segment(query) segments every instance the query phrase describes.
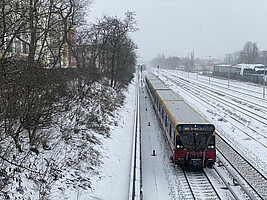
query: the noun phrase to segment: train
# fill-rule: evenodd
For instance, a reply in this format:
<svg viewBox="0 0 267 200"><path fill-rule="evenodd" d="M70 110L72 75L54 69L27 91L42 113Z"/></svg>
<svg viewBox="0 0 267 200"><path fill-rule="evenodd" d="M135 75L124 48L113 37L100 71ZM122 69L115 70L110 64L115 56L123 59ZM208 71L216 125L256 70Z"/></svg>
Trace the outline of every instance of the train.
<svg viewBox="0 0 267 200"><path fill-rule="evenodd" d="M202 169L206 167L212 167L216 161L215 126L209 122L187 103L176 93L172 90L160 79L156 75L147 73L145 77L146 87L150 96L155 110L162 125L164 135L170 150L170 158L172 162L184 168Z"/></svg>
<svg viewBox="0 0 267 200"><path fill-rule="evenodd" d="M265 66L261 64L239 64L235 65L219 64L215 64L213 67L213 76L217 76L227 78L238 80L240 81L251 82L258 84L264 84L264 79L265 75L264 71L267 71L267 66Z"/></svg>

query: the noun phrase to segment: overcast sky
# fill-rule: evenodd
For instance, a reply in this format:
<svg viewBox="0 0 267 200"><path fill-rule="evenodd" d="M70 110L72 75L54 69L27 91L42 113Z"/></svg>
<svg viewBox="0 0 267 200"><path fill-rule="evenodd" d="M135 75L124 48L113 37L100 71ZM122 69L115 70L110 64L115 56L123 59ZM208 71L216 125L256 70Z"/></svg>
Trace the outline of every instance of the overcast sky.
<svg viewBox="0 0 267 200"><path fill-rule="evenodd" d="M124 14L127 10L135 12L139 30L131 36L138 46L138 54L141 60L150 60L156 57L160 53L164 53L166 57L171 56L185 57L191 51L195 51L195 57L206 58L224 58L225 54L240 50L247 41L256 42L260 50L267 50L267 0L96 0L91 9L89 17L89 22L95 22L95 18L100 18L105 14L124 18Z"/></svg>

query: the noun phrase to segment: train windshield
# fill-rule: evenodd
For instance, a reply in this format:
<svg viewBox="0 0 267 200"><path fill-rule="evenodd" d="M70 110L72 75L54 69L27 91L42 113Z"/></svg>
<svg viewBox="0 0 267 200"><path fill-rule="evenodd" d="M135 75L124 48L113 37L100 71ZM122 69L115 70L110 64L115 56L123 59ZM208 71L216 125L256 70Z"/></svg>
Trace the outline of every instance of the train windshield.
<svg viewBox="0 0 267 200"><path fill-rule="evenodd" d="M178 125L177 128L179 135L177 135L176 142L177 143L183 143L184 148L191 151L196 151L205 150L207 147L215 128L213 125L207 124L187 124L183 125Z"/></svg>

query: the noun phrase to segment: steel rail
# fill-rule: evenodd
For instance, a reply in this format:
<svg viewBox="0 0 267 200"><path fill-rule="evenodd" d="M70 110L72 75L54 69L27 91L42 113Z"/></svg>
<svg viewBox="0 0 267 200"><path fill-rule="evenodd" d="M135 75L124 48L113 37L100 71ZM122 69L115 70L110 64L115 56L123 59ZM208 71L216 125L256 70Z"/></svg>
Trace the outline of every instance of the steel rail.
<svg viewBox="0 0 267 200"><path fill-rule="evenodd" d="M254 191L261 199L267 199L267 178L245 158L223 138L217 133L217 148L223 156L236 171L246 182Z"/></svg>
<svg viewBox="0 0 267 200"><path fill-rule="evenodd" d="M224 111L220 110L222 112L226 115L228 116L235 121L241 124L252 131L256 134L260 135L266 139L267 139L267 136L263 134L262 133L255 130L255 129L245 125L244 123L234 117L230 115ZM240 128L236 125L231 122L230 122L233 126L241 131L249 137L259 143L266 148L267 148L267 145L259 140L252 136L248 133ZM209 105L210 106L217 109L219 108L217 107L209 102L210 101L208 101L203 98L199 97L196 99L194 99L206 107L208 106L207 105ZM179 85L179 83L175 80L170 80L177 85ZM189 93L193 94L193 93L187 90L186 92ZM206 102L204 103L208 104L206 105L205 106L202 102ZM202 101L200 102L199 99L200 99ZM219 113L218 115L220 116Z"/></svg>
<svg viewBox="0 0 267 200"><path fill-rule="evenodd" d="M248 166L250 170L249 170L250 172L245 171L243 174L239 172L242 177L246 180L247 184L250 185L250 186L261 199L267 199L267 178L258 170L251 164L240 154L228 143L224 140L226 144L230 147L231 147L232 151L234 151L237 156L238 154L240 159L241 157L245 163L246 161L247 165L245 168L248 168ZM235 162L237 161L229 162L233 165L233 169L234 167L236 171L239 171L235 168L239 168L240 166L240 172L242 165L237 166ZM258 175L253 175L253 180L250 180L250 177L252 177L248 174L255 174L253 173L255 172ZM217 150L220 150L220 146L218 149L218 144L220 144L221 143L217 141ZM217 134L217 135L221 140L220 134ZM225 150L223 150L221 151L225 153ZM255 179L258 178L259 182ZM232 159L235 160L236 160L236 158ZM260 181L260 185L259 183Z"/></svg>
<svg viewBox="0 0 267 200"><path fill-rule="evenodd" d="M245 185L239 183L241 183L242 182L235 173L238 174L238 172L231 170L226 164L229 162L224 162L219 155L220 155L220 152L217 152L217 157L223 164L223 165L227 171L233 178L233 179L238 180L238 183L239 185L243 190L248 197L252 200L256 199L255 198L255 195L252 194L251 191L249 191ZM214 169L221 178L228 189L232 194L235 198L235 199L239 199L237 195L235 193L232 187L228 181L226 179L221 173L219 169L219 167L215 166L214 165ZM231 165L230 162L229 165Z"/></svg>
<svg viewBox="0 0 267 200"><path fill-rule="evenodd" d="M213 185L205 172L206 171L187 171L183 170L184 175L189 188L192 195L193 199L197 199L201 198L198 193L200 192L198 191L203 191L205 194L206 192L206 197L209 199L217 199L221 200L221 199L218 193ZM197 185L197 189L196 187ZM201 195L203 195L202 193ZM204 190L201 190L202 189Z"/></svg>
<svg viewBox="0 0 267 200"><path fill-rule="evenodd" d="M139 93L140 77L140 73L138 73L138 80L136 84L136 106L135 115L134 126L133 137L132 150L132 154L130 172L130 179L128 196L128 200L140 200L141 198L141 163L140 165L141 160L140 155L141 157L140 144L140 130L139 123L140 125L139 118Z"/></svg>
<svg viewBox="0 0 267 200"><path fill-rule="evenodd" d="M229 90L233 91L237 93L241 93L242 95L246 95L261 101L264 101L264 103L267 103L266 100L258 97L252 96L251 95L242 93L235 90L230 90L232 89L225 88L221 86L215 84L211 84L219 88L223 88L221 89L225 90L227 89L227 92L216 89L206 85L200 84L200 82L196 80L193 80L193 82L191 78L191 84L197 85L199 87L207 89L210 91L212 91L214 93L221 93L222 96L228 96L238 100L241 100L248 103L250 105L254 107L259 107L256 109L262 109L266 111L267 111L267 106L263 106L262 104L256 103L254 102L256 101L251 101L246 99L239 96L234 96L236 95L230 94L228 92ZM177 78L184 79L185 81L189 81L183 77L184 78L179 77L176 75L171 75Z"/></svg>
<svg viewBox="0 0 267 200"><path fill-rule="evenodd" d="M195 77L191 76L189 77L192 78L197 81L199 81L199 80L204 83L208 83L224 89L225 89L239 93L243 95L244 95L255 98L258 100L263 101L261 102L267 103L267 100L262 98L262 97L255 96L250 94L244 93L246 92L241 92L240 90L236 90L229 88L228 88L228 84L222 83L215 80L211 81L213 82L208 82L208 80L206 79L201 79L197 78L197 80ZM262 95L262 92L258 92L251 89L247 89L247 88L240 87L233 85L231 85L231 87L239 89L250 92L255 93L261 95ZM223 78L219 77L215 76L217 77L216 78L221 79ZM222 84L226 86L227 86L227 87L223 87ZM202 77L205 75L201 75ZM222 80L226 80L228 79L224 79ZM216 83L218 84L213 84Z"/></svg>
<svg viewBox="0 0 267 200"><path fill-rule="evenodd" d="M204 92L205 92L206 95L211 97L211 98L215 99L219 102L223 104L225 104L229 107L237 110L241 113L245 115L247 115L247 113L250 113L250 117L255 120L265 125L267 125L267 118L262 116L263 115L255 113L250 110L244 108L244 107L238 105L232 104L234 103L227 101L229 100L223 100L222 102L221 98L214 96L214 92L215 94L219 94L209 89L203 89L202 87L195 85L197 84L192 83L187 80L183 80L183 78L177 77L181 80L187 83L189 83L188 82L196 87L200 90ZM211 91L213 93L208 92L207 94L207 91ZM236 109L237 108L239 109Z"/></svg>
<svg viewBox="0 0 267 200"><path fill-rule="evenodd" d="M215 166L213 166L213 168L217 174L221 179L224 183L227 188L236 200L240 200L240 196L237 194L236 193L234 189L233 190L233 186L230 185L230 183L225 176L226 175L222 173L219 169L219 167ZM247 189L240 184L241 187L250 198L250 199L254 199L251 197L253 197ZM232 172L227 169L229 168L226 168L227 172L231 174L233 178L234 177L236 177L231 173ZM237 180L237 178L234 179ZM218 153L217 156L218 158Z"/></svg>

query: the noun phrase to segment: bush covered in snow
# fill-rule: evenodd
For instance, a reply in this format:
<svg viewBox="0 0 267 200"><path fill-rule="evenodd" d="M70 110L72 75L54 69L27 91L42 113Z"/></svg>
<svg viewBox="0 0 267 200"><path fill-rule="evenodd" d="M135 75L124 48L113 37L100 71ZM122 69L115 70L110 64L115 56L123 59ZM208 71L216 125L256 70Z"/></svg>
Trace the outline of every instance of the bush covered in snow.
<svg viewBox="0 0 267 200"><path fill-rule="evenodd" d="M78 188L87 189L91 187L90 177L87 174L97 174L96 166L101 165L101 156L97 149L101 143L98 137L110 137L109 128L114 111L123 103L124 97L121 91L110 88L109 86L85 75L80 73L78 69L47 69L36 66L33 68L23 64L23 59L18 68L18 62L15 62L9 66L5 79L1 79L0 102L0 199L48 199L51 193L64 192L68 188Z"/></svg>

